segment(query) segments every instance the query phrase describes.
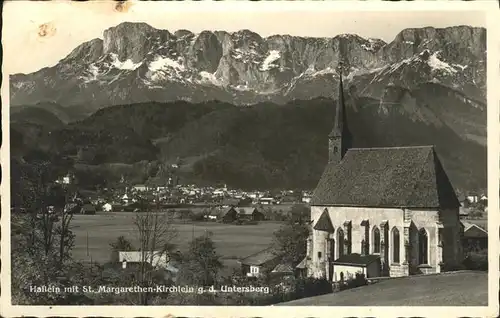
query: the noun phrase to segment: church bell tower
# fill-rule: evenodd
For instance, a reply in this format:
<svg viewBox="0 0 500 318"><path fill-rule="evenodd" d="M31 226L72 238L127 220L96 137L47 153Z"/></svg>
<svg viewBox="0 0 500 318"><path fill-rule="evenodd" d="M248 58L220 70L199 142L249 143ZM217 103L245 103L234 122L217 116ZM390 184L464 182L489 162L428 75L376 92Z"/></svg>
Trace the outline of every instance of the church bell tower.
<svg viewBox="0 0 500 318"><path fill-rule="evenodd" d="M342 67L342 63L340 62L337 68L337 72L339 76L338 98L335 117L334 126L332 130L328 136L329 142L329 156L328 163L337 163L341 161L347 151L351 146L351 135L348 129L347 124L345 105L344 94L343 90Z"/></svg>

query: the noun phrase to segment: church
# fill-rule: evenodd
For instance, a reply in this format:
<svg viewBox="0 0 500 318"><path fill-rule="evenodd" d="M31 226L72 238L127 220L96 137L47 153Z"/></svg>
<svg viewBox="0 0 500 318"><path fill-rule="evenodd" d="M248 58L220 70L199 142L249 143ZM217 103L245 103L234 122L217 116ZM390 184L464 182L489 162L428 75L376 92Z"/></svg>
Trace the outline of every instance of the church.
<svg viewBox="0 0 500 318"><path fill-rule="evenodd" d="M307 256L297 267L310 277L325 278L331 281L346 280L362 272L367 278L386 276L394 277L442 272L459 264L463 260L461 242L462 231L459 218L459 200L433 146L419 146L376 148L352 148L352 136L347 124L342 78L340 74L338 101L333 129L328 136L328 162L311 199L311 234L307 242Z"/></svg>

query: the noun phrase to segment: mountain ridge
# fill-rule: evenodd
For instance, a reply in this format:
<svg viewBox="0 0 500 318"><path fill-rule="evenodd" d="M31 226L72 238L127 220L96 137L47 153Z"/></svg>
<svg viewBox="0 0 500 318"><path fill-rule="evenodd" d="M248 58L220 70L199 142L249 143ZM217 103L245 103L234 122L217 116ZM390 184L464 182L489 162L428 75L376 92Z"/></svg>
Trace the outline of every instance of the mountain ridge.
<svg viewBox="0 0 500 318"><path fill-rule="evenodd" d="M411 28L402 30L392 41L387 43L379 39L365 39L357 35L347 34L321 38L284 35L272 35L265 37L246 29L230 33L225 31L203 31L196 34L187 30L168 31L155 28L145 23L126 22L104 30L102 39L93 39L78 46L57 64L29 74L11 74L12 105L21 105L44 101L59 103L65 105L90 104L97 108L120 104L154 101L163 102L184 99L195 103L214 99L242 105L268 100L277 103L320 96L335 97L334 92L328 88L339 80L334 68L343 60L348 86L368 86L362 96L378 98L374 93L379 87L377 80L383 78L411 88L414 83L436 81L476 99L485 100L486 29L459 25L446 28ZM412 74L411 80L400 84L400 78Z"/></svg>
<svg viewBox="0 0 500 318"><path fill-rule="evenodd" d="M104 188L118 182L123 174L133 183L163 182L171 164L178 163L183 182L226 183L231 186L245 188L313 188L327 161L327 136L333 123L335 101L327 98L319 97L305 101L296 100L285 105L264 102L253 106L243 107L217 102L193 104L184 101L115 106L102 109L86 118L55 129L50 123L32 133L29 126L12 125L13 135L27 136L24 148L16 141L12 156L22 157L37 149L61 158L75 158L74 172L82 179L101 176ZM413 118L400 110L406 107L401 105L387 108L383 114L371 105L377 105L380 101L364 98L347 104L348 125L354 134L354 147L416 146L427 144L435 144L455 187L462 189L477 189L485 186L486 172L482 163L486 160L486 150L484 146L473 141L463 138L437 116L432 108ZM347 101L353 101L353 96L346 95Z"/></svg>

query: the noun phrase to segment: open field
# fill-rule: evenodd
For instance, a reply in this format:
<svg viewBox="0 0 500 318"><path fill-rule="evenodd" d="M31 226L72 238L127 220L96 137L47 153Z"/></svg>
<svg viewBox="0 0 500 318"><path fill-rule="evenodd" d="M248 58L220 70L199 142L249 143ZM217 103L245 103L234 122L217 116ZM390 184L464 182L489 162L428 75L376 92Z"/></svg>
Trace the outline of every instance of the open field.
<svg viewBox="0 0 500 318"><path fill-rule="evenodd" d="M286 306L486 306L488 302L488 272L465 271L461 272L434 275L407 277L383 280L377 283L336 293L296 300L279 304Z"/></svg>
<svg viewBox="0 0 500 318"><path fill-rule="evenodd" d="M213 239L216 245L218 254L222 256L225 265L231 268L237 265L236 259L255 253L267 247L272 241L273 232L279 228L282 223L267 221L256 225L235 225L210 222L180 223L175 225L178 235L173 244L177 244L177 249L182 251L186 249L192 238L204 234L206 230L214 233ZM119 236L124 235L137 248L138 242L136 231L134 227L133 220L135 213L117 212L115 213L102 213L95 215L75 215L72 221L72 231L76 235L73 255L75 259L87 261L91 259L101 263L109 261L111 252L109 244ZM87 253L87 232L88 234L88 256Z"/></svg>

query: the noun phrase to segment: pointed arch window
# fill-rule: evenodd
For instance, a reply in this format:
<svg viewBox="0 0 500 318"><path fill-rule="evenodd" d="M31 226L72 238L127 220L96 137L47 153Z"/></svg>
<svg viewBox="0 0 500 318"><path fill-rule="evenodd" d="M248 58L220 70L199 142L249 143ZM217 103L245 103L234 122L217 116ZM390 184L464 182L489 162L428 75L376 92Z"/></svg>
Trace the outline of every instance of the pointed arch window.
<svg viewBox="0 0 500 318"><path fill-rule="evenodd" d="M392 262L396 264L400 263L400 234L398 229L394 227L392 230Z"/></svg>
<svg viewBox="0 0 500 318"><path fill-rule="evenodd" d="M419 251L419 265L422 264L428 264L428 240L427 231L423 228L421 229L420 229L418 233Z"/></svg>
<svg viewBox="0 0 500 318"><path fill-rule="evenodd" d="M335 145L333 150L334 154L338 153L338 147L336 146Z"/></svg>
<svg viewBox="0 0 500 318"><path fill-rule="evenodd" d="M344 233L342 229L339 229L337 232L338 253L338 258L339 258L344 255Z"/></svg>
<svg viewBox="0 0 500 318"><path fill-rule="evenodd" d="M380 232L379 228L375 226L373 229L373 253L375 254L379 254L380 252Z"/></svg>

